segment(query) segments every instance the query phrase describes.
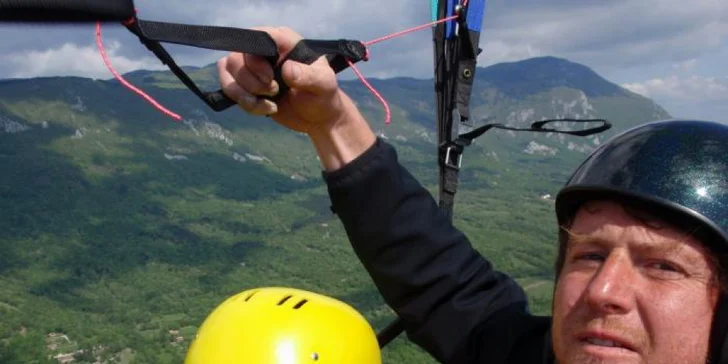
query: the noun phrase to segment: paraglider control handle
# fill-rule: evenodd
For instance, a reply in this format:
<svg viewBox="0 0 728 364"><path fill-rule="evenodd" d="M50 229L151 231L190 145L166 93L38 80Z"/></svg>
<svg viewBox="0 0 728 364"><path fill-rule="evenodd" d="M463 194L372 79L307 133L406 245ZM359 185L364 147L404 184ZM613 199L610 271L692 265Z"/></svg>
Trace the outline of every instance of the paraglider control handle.
<svg viewBox="0 0 728 364"><path fill-rule="evenodd" d="M280 61L271 57L266 57L270 63L274 70L274 78L279 86L279 93L274 96L260 96L263 98L273 101L277 101L284 97L287 92L290 88L284 81L282 77L282 64L287 60L292 60L309 65L313 63L322 56L326 56L330 65L337 74L349 66L347 60L354 63L360 61L367 61L367 51L366 47L362 42L358 41L344 39L334 40L317 40L305 39L298 42L294 48ZM224 94L222 90L207 93L208 103L217 111L221 111L237 104L236 102Z"/></svg>
<svg viewBox="0 0 728 364"><path fill-rule="evenodd" d="M201 90L164 48L160 43L170 43L214 50L247 53L266 58L273 66L275 78L281 88L279 94L273 97L266 97L275 101L284 96L289 88L282 80L280 65L286 60L293 60L309 65L324 55L336 73L346 69L351 64L367 59L368 52L365 44L359 41L342 39L334 40L301 40L285 58L281 60L277 45L268 33L258 30L216 26L185 24L144 20L137 18L133 0L0 0L0 22L42 22L84 23L93 22L120 22L132 33L152 52L193 92L215 111L221 111L237 104L220 90L209 92Z"/></svg>

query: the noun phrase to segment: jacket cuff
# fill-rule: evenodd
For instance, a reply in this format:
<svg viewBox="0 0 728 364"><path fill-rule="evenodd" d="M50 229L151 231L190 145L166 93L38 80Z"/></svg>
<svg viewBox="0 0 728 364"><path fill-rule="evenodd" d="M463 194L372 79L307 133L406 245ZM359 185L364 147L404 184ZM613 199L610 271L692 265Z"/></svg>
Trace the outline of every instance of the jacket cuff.
<svg viewBox="0 0 728 364"><path fill-rule="evenodd" d="M370 171L377 164L386 148L386 143L378 137L373 145L363 153L353 160L344 166L334 171L322 171L322 177L329 188L340 188L350 184L355 183L366 177L366 173Z"/></svg>

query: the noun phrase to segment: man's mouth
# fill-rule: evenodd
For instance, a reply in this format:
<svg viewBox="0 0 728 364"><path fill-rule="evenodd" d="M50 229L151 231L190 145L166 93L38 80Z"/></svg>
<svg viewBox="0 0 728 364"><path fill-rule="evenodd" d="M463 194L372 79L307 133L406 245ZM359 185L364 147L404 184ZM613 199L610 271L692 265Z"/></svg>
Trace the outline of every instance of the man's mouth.
<svg viewBox="0 0 728 364"><path fill-rule="evenodd" d="M626 347L614 341L610 340L604 340L596 338L588 338L584 340L584 341L591 344L601 346L609 347L626 348Z"/></svg>
<svg viewBox="0 0 728 364"><path fill-rule="evenodd" d="M579 340L583 343L597 347L610 348L615 348L635 352L636 350L635 346L631 344L628 340L623 339L618 336L604 332L596 332L592 331L579 336Z"/></svg>

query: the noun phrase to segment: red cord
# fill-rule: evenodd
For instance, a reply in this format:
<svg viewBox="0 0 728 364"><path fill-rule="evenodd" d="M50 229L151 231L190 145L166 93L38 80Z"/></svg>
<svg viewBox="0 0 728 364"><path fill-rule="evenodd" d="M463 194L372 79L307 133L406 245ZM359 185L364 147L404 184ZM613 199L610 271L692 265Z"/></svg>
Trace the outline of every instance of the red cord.
<svg viewBox="0 0 728 364"><path fill-rule="evenodd" d="M362 82L379 100L383 105L385 109L385 124L389 124L391 119L391 112L389 106L387 102L365 78L354 64L354 63L347 59L347 62L351 68L356 74Z"/></svg>
<svg viewBox="0 0 728 364"><path fill-rule="evenodd" d="M434 25L456 19L459 15L454 15L442 19L418 26L406 29L381 37L363 43L366 47L384 41L430 27ZM386 101L366 79L350 60L347 61L349 65L361 81L380 101L385 109L385 124L390 124L391 118L391 112L388 104ZM464 4L466 5L468 0L464 0ZM367 50L367 56L368 54L368 48Z"/></svg>
<svg viewBox="0 0 728 364"><path fill-rule="evenodd" d="M162 106L152 98L123 79L123 77L115 71L105 52L101 39L100 21L97 25L97 42L103 58L106 65L118 80L125 86L140 95L162 112L170 116L178 121L182 119L179 115L172 112ZM437 24L457 19L459 15L453 15L442 19L425 24L406 29L362 43L367 47L374 44L430 27ZM391 111L387 102L382 96L366 79L354 64L354 63L347 59L348 64L362 82L379 100L382 103L385 110L385 124L390 124L391 118ZM469 0L462 0L462 6L467 6ZM367 60L369 51L367 48Z"/></svg>
<svg viewBox="0 0 728 364"><path fill-rule="evenodd" d="M459 15L454 15L449 17L418 26L410 28L394 33L372 40L362 43L367 46L374 44L400 36L416 31L444 22L456 19Z"/></svg>
<svg viewBox="0 0 728 364"><path fill-rule="evenodd" d="M136 93L140 95L148 101L155 107L172 118L178 121L182 119L179 115L167 109L158 103L158 102L148 95L125 80L113 67L105 51L101 36L101 23L99 21L96 27L96 40L103 59L107 67L122 84Z"/></svg>

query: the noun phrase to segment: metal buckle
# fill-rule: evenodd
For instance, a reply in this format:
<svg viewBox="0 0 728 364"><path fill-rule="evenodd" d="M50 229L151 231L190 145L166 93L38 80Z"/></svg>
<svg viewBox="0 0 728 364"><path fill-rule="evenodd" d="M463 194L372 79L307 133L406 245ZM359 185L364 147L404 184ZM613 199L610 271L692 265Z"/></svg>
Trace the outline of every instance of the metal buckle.
<svg viewBox="0 0 728 364"><path fill-rule="evenodd" d="M460 169L462 164L462 153L460 153L457 157L457 166L450 164L450 158L451 150L454 150L453 146L448 146L446 150L446 152L444 164L448 167Z"/></svg>

